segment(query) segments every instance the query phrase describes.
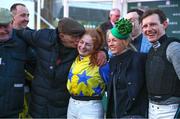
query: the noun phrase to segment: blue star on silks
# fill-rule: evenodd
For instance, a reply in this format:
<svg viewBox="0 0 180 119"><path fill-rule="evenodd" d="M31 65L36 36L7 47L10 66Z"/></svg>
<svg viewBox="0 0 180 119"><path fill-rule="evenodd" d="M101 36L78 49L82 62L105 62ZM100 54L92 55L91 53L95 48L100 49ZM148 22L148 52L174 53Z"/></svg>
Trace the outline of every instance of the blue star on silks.
<svg viewBox="0 0 180 119"><path fill-rule="evenodd" d="M79 95L80 96L84 96L84 93L83 95L82 90Z"/></svg>
<svg viewBox="0 0 180 119"><path fill-rule="evenodd" d="M101 94L102 89L99 84L96 88L93 88L93 89L96 93L97 94Z"/></svg>
<svg viewBox="0 0 180 119"><path fill-rule="evenodd" d="M86 72L85 70L82 74L78 74L79 79L78 84L82 82L84 82L87 86L87 82L90 77L91 79L91 76L87 76L86 73Z"/></svg>
<svg viewBox="0 0 180 119"><path fill-rule="evenodd" d="M68 80L69 78L71 82L73 74L72 71L72 70L71 68L68 75Z"/></svg>

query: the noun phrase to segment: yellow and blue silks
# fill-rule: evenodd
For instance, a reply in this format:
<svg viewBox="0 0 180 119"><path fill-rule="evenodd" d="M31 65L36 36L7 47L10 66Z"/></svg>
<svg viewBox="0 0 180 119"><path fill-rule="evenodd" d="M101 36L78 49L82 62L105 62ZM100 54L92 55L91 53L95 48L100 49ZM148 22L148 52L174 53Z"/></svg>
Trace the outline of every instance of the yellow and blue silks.
<svg viewBox="0 0 180 119"><path fill-rule="evenodd" d="M68 76L67 88L70 94L76 96L100 96L104 94L105 87L105 83L103 79L108 80L109 77L107 72L109 72L109 67L107 68L103 68L104 73L101 76L100 72L103 73L100 70L100 67L96 66L92 67L90 64L90 56L83 57L83 58L81 61L79 58L79 56L78 56L72 65Z"/></svg>

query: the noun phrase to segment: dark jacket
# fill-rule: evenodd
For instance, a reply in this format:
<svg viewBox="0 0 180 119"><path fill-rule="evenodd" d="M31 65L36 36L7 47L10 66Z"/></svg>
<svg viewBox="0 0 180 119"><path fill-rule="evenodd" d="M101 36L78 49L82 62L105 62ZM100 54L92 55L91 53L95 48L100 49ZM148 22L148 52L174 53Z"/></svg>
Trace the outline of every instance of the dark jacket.
<svg viewBox="0 0 180 119"><path fill-rule="evenodd" d="M37 58L37 65L35 73L35 78L32 82L32 89L30 107L30 113L32 117L38 117L55 118L55 117L59 118L66 117L67 113L67 109L69 100L69 94L66 87L67 77L70 67L72 63L77 55L78 54L76 49L66 48L61 44L59 39L58 38L57 34L57 30L47 29L42 29L44 30L34 31L29 30L19 31L18 34L30 44L32 45L36 48Z"/></svg>
<svg viewBox="0 0 180 119"><path fill-rule="evenodd" d="M145 64L146 56L143 54L137 53L133 51L130 50L118 56L115 56L110 59L110 64L111 78L110 82L108 86L108 104L107 117L110 118L120 118L128 116L137 116L146 117L148 106L148 102L146 85L145 80Z"/></svg>
<svg viewBox="0 0 180 119"><path fill-rule="evenodd" d="M26 59L26 55L27 47L25 42L18 38L15 34L15 30L13 30L13 34L11 39L5 42L0 42L0 117L9 117L9 118L13 115L19 115L17 114L23 110L24 92L24 78L25 80L24 71L24 64Z"/></svg>
<svg viewBox="0 0 180 119"><path fill-rule="evenodd" d="M106 31L110 29L113 28L113 26L111 22L109 21L111 20L107 21L101 24L100 27L101 28L103 32L108 32Z"/></svg>
<svg viewBox="0 0 180 119"><path fill-rule="evenodd" d="M146 64L146 77L148 92L150 99L154 101L162 101L168 99L168 98L173 96L175 97L179 97L180 95L180 81L174 69L173 64L168 61L166 53L167 48L170 43L176 41L176 42L180 42L179 40L174 38L170 38L165 35L158 40L160 43L160 47L159 47L155 49L153 47L151 48L149 53L148 54L148 58Z"/></svg>

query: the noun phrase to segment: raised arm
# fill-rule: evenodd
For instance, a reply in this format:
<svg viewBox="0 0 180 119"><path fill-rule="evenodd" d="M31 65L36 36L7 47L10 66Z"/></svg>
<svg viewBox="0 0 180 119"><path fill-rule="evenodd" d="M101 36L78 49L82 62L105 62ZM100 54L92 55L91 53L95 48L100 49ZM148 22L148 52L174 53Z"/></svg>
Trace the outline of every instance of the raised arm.
<svg viewBox="0 0 180 119"><path fill-rule="evenodd" d="M28 44L33 46L36 47L42 47L46 48L50 46L54 41L52 41L52 39L56 39L56 34L55 30L51 29L44 29L36 31L36 30L27 29L23 29L21 30L17 30L17 35L27 42Z"/></svg>

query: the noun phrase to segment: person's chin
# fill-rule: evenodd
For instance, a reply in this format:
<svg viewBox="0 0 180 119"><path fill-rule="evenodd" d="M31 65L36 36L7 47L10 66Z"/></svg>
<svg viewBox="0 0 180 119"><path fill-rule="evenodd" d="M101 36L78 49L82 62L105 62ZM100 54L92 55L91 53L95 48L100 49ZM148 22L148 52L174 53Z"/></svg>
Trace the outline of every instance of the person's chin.
<svg viewBox="0 0 180 119"><path fill-rule="evenodd" d="M116 51L113 51L115 52L111 51L112 55L118 55L120 53Z"/></svg>
<svg viewBox="0 0 180 119"><path fill-rule="evenodd" d="M110 50L112 54L116 53L116 51Z"/></svg>
<svg viewBox="0 0 180 119"><path fill-rule="evenodd" d="M82 57L88 56L88 54L81 52L79 52L80 56L84 56Z"/></svg>
<svg viewBox="0 0 180 119"><path fill-rule="evenodd" d="M152 43L153 43L157 41L157 39L156 38L152 38L148 40Z"/></svg>

